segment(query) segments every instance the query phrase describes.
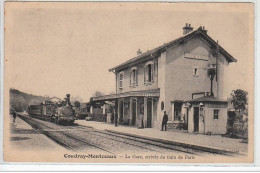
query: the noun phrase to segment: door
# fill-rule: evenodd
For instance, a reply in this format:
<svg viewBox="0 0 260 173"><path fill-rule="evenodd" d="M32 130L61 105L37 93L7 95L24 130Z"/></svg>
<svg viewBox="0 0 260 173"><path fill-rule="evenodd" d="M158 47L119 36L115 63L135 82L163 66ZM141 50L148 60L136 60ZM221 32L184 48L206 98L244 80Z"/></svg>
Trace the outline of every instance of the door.
<svg viewBox="0 0 260 173"><path fill-rule="evenodd" d="M136 101L134 98L132 101L132 120L131 124L134 125L136 124Z"/></svg>
<svg viewBox="0 0 260 173"><path fill-rule="evenodd" d="M151 128L152 126L152 100L151 99L147 99L147 128Z"/></svg>
<svg viewBox="0 0 260 173"><path fill-rule="evenodd" d="M123 101L120 101L120 111L119 118L119 122L123 120L123 116L124 110L123 111L124 108Z"/></svg>
<svg viewBox="0 0 260 173"><path fill-rule="evenodd" d="M198 132L199 130L199 107L194 107L194 132Z"/></svg>

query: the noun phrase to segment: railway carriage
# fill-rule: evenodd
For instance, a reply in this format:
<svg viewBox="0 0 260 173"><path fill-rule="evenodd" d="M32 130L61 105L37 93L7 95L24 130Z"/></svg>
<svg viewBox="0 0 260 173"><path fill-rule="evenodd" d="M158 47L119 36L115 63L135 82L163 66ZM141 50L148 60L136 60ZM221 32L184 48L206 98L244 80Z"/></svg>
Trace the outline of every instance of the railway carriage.
<svg viewBox="0 0 260 173"><path fill-rule="evenodd" d="M32 116L35 116L42 119L47 120L51 120L54 115L55 115L55 111L56 107L55 104L49 101L46 101L44 102L39 105L30 105L28 108L28 114Z"/></svg>
<svg viewBox="0 0 260 173"><path fill-rule="evenodd" d="M30 116L34 116L45 120L55 122L56 124L65 123L71 124L75 121L76 117L75 111L70 102L70 95L68 94L65 102L55 103L52 102L47 100L39 105L30 105L28 108L28 113Z"/></svg>
<svg viewBox="0 0 260 173"><path fill-rule="evenodd" d="M30 115L41 116L41 105L30 105L28 108L28 114Z"/></svg>

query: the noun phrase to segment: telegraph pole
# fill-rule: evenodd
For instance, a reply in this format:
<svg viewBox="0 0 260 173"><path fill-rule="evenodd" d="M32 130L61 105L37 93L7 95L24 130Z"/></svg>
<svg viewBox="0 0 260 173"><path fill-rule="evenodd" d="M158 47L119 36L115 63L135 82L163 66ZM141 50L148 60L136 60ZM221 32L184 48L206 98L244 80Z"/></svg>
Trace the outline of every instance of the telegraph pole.
<svg viewBox="0 0 260 173"><path fill-rule="evenodd" d="M219 52L219 48L218 39L217 41L216 54L216 81L218 81L218 62ZM218 84L217 85L218 87Z"/></svg>

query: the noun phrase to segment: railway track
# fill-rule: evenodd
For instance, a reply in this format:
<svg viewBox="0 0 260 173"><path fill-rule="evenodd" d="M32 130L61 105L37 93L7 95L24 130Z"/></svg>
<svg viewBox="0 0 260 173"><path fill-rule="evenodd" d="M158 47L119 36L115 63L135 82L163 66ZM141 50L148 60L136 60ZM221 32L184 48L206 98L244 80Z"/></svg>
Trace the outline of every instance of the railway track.
<svg viewBox="0 0 260 173"><path fill-rule="evenodd" d="M55 142L67 149L75 151L79 151L80 149L87 148L93 150L101 150L104 152L112 154L116 154L103 148L94 144L79 138L70 134L65 131L54 131L54 129L50 127L43 124L39 123L32 119L24 116L18 115L18 116L30 125L36 130L45 135ZM48 129L50 130L46 130L46 128Z"/></svg>
<svg viewBox="0 0 260 173"><path fill-rule="evenodd" d="M150 152L157 152L164 153L159 149L152 149L148 147L146 147L146 144L150 144L147 142L146 143L136 140L130 141L125 137L123 137L119 135L112 134L112 136L111 137L109 133L93 130L94 131L89 131L86 129L90 129L83 126L77 126L75 127L79 129L78 130L84 131L85 129L88 136L88 137L92 136L92 138L94 137L98 137L103 138L121 143L124 145L130 145L136 147L141 148L147 151L147 150ZM56 140L60 138L55 136L57 135L54 135L55 132L59 131L59 133L61 133L66 136L66 138L72 139L83 142L84 143L88 145L94 146L101 149L111 153L114 153L110 151L109 151L90 142L82 139L76 134L72 135L66 132L62 132L56 129L53 132L54 128L41 123L38 123L36 128L37 129L49 129L41 132L42 133L43 133L47 136L53 140L57 143L68 149L75 150L73 147L69 146L68 145L66 142L62 142L61 140ZM34 120L27 118L28 119L27 121L41 121L41 119ZM70 128L74 128L75 126L67 126ZM138 144L137 144L132 141L138 142ZM31 124L35 124L35 122L34 123L30 122ZM42 127L37 127L40 125ZM190 152L188 152L191 154L194 154Z"/></svg>
<svg viewBox="0 0 260 173"><path fill-rule="evenodd" d="M116 155L120 153L119 150L124 151L124 148L129 151L135 150L139 150L143 152L147 152L167 154L174 152L185 153L192 155L202 156L206 154L223 155L230 155L228 154L224 154L208 152L200 150L192 149L179 146L175 145L167 144L160 142L126 135L105 131L97 130L89 127L81 126L65 126L66 129L64 131L64 126L48 123L44 121L25 116L19 116L34 128L44 134L51 139L60 145L70 150L76 151L86 149L97 150Z"/></svg>
<svg viewBox="0 0 260 173"><path fill-rule="evenodd" d="M96 134L96 135L101 134L105 134L103 135L98 135L104 137L108 139L114 139L109 136L113 136L120 139L121 138L133 141L140 143L143 143L145 145L152 145L158 147L158 146L162 147L166 149L177 151L183 152L191 154L199 155L203 152L202 151L196 150L193 149L193 150L190 149L177 146L163 144L158 142L155 142L139 138L132 137L120 134L117 134L109 132L103 131L98 131L96 130L92 132ZM124 143L134 145L138 147L147 148L147 147L134 144L132 144L128 142L124 142ZM116 138L116 141L122 142L121 140L117 140ZM106 135L108 136L103 136ZM153 150L156 151L158 150Z"/></svg>
<svg viewBox="0 0 260 173"><path fill-rule="evenodd" d="M108 140L116 142L121 143L124 145L130 145L134 147L140 148L150 152L159 152L163 154L164 152L160 151L162 150L156 149L152 149L148 147L145 146L143 142L141 145L139 141L139 143L134 143L134 142L129 140L129 139L116 136L117 135L112 135L112 137L109 135L111 134L103 133L103 136L102 134L101 136L102 132L99 132L94 130L94 131L89 132L88 130L88 138L91 134L92 138L93 136L98 137L105 139L109 139Z"/></svg>
<svg viewBox="0 0 260 173"><path fill-rule="evenodd" d="M54 133L62 133L67 138L82 142L83 143L90 146L94 146L96 148L100 149L109 153L115 154L115 153L94 144L88 141L82 139L76 134L72 135L65 131L55 130L51 127L41 123L37 123L35 122L36 120L35 119L31 119L23 116L21 116L21 118L33 127L38 130L57 143L66 148L72 150L76 151L75 147L73 147L65 142L61 141L63 140L57 140L61 138L56 136L58 135ZM109 134L105 133L103 133L105 135L99 135L102 134L101 132L93 131L87 131L88 127L82 126L76 126L81 128L77 129L81 131L87 130L86 131L86 133L89 135L97 137L98 136L102 138L104 138L122 143L128 145L132 145L132 146L141 148L147 150L151 152L159 152L159 150L150 149L150 148L143 146L139 144L139 145L129 142L124 141L111 137L109 137ZM42 121L39 119L37 119L37 121ZM118 136L114 135L112 136L116 137ZM122 139L126 139L128 138L124 138Z"/></svg>

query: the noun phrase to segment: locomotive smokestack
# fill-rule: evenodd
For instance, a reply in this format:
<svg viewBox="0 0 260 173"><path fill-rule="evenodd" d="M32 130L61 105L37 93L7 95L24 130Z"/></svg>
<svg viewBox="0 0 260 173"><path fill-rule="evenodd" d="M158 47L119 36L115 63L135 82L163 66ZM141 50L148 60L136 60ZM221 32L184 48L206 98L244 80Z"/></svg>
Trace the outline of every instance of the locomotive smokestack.
<svg viewBox="0 0 260 173"><path fill-rule="evenodd" d="M67 104L71 105L70 100L70 94L68 94L66 95L67 99L66 97Z"/></svg>

